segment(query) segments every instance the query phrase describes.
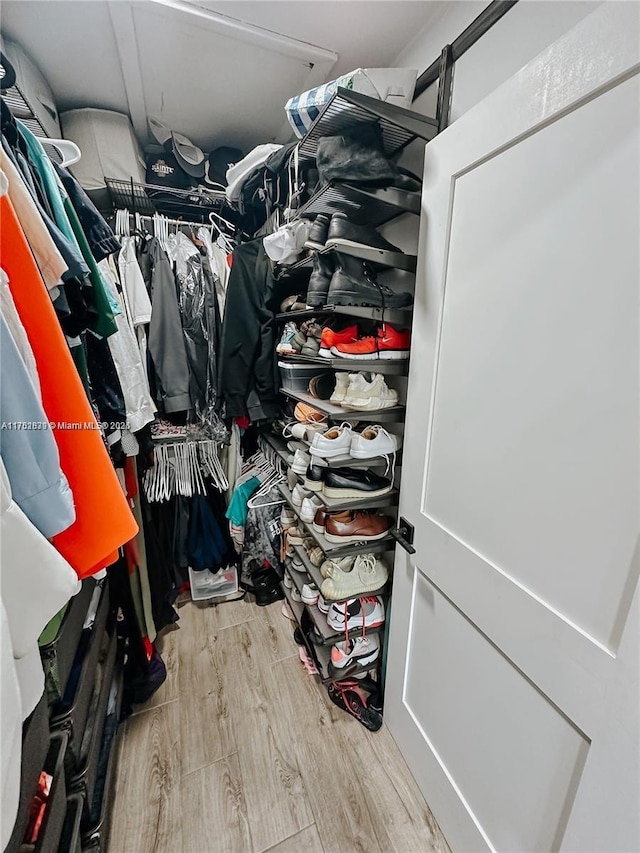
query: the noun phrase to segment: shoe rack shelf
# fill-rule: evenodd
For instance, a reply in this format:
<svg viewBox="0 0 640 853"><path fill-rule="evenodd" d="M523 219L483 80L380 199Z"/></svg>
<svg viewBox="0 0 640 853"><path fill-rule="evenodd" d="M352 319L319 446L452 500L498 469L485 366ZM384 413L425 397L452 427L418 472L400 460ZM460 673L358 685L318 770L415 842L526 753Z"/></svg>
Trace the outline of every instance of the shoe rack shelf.
<svg viewBox="0 0 640 853"><path fill-rule="evenodd" d="M309 558L304 546L292 546L298 557L302 562L308 575L315 585L320 589L323 579L319 568L314 565ZM372 596L386 596L388 589L388 583L376 590L362 594ZM345 598L330 601L339 603L350 600L354 596L352 595ZM295 567L290 574L296 574Z"/></svg>
<svg viewBox="0 0 640 853"><path fill-rule="evenodd" d="M319 254L328 255L335 252L356 257L369 263L372 267L380 269L394 269L403 270L410 273L415 273L417 266L417 256L398 252L392 252L356 243L331 245L319 250ZM311 270L313 265L313 255L311 254L288 266L279 265L279 277L292 275L298 272Z"/></svg>
<svg viewBox="0 0 640 853"><path fill-rule="evenodd" d="M322 110L299 144L299 155L306 158L315 158L319 139L326 136L338 135L357 124L369 124L377 120L381 129L386 155L391 156L397 153L418 137L428 141L434 138L438 132L438 124L437 120L363 94L340 87Z"/></svg>
<svg viewBox="0 0 640 853"><path fill-rule="evenodd" d="M317 459L317 464L321 467L333 468L346 467L367 469L373 467L387 467L387 459L384 455L366 459L356 459L345 455L331 459ZM286 444L293 444L294 450L298 449L306 453L309 453L310 442L294 439L287 440L269 433L264 433L263 437L271 446L288 467L293 454ZM399 466L401 459L401 449L396 455L396 470ZM296 475L303 482L304 477Z"/></svg>
<svg viewBox="0 0 640 853"><path fill-rule="evenodd" d="M306 646L312 658L316 660L319 667L318 676L323 684L328 684L346 677L376 671L379 664L379 658L370 665L359 665L354 668L347 668L338 674L333 674L330 667L331 655L330 647L335 642L341 642L344 638L344 634L340 633L331 642L316 642L303 631L301 623L303 611L307 609L313 622L314 618L311 611L316 610L320 616L324 615L314 606L309 606L294 600L291 594L291 590L283 583L281 586L287 602L291 608ZM361 636L361 629L348 631L350 636ZM292 570L289 574L300 593L298 583L294 577L296 573ZM377 629L367 629L367 633L373 633L381 631L384 625Z"/></svg>
<svg viewBox="0 0 640 853"><path fill-rule="evenodd" d="M318 316L332 316L337 315L385 322L402 327L410 325L412 321L412 308L402 309L384 309L372 306L349 306L327 305L325 306L296 311L291 311L277 314L276 319L284 321L309 319Z"/></svg>
<svg viewBox="0 0 640 853"><path fill-rule="evenodd" d="M291 364L310 365L316 365L334 370L352 373L362 371L385 374L408 375L409 359L359 359L336 357L326 358L301 355L294 355L278 355L278 359Z"/></svg>
<svg viewBox="0 0 640 853"><path fill-rule="evenodd" d="M305 392L281 388L280 392L291 399L305 403L326 415L329 422L349 422L356 421L382 423L387 422L404 422L405 407L400 405L392 408L370 411L349 411L327 401L320 400Z"/></svg>
<svg viewBox="0 0 640 853"><path fill-rule="evenodd" d="M299 508L294 505L290 491L285 483L279 483L278 488L285 499L296 515L300 522L308 533L312 537L327 556L332 557L339 557L365 553L380 553L395 548L395 541L390 534L382 539L374 540L363 539L357 542L350 542L342 545L329 542L323 534L317 532L312 525L301 519ZM367 508L372 506L371 499L366 502ZM348 508L357 508L350 504Z"/></svg>
<svg viewBox="0 0 640 853"><path fill-rule="evenodd" d="M420 194L392 187L384 188L369 188L341 183L333 183L322 186L296 213L295 219L306 218L313 218L322 213L331 215L338 212L346 213L351 221L357 224L366 224L374 227L378 227L406 213L420 214L421 204Z"/></svg>

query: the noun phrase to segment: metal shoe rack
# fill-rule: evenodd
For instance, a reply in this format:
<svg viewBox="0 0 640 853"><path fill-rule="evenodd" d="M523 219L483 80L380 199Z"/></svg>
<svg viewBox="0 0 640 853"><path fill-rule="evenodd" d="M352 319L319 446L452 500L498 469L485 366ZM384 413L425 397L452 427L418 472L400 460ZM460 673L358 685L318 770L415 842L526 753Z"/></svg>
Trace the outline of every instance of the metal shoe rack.
<svg viewBox="0 0 640 853"><path fill-rule="evenodd" d="M387 156L393 156L418 137L428 141L444 128L448 111L450 77L443 63L442 76L443 95L439 100L439 116L434 119L340 88L320 114L297 149L301 159L315 158L318 140L324 136L335 135L356 124L379 121ZM420 195L395 189L371 189L340 184L321 187L297 212L296 218L314 219L320 213L345 212L354 223L377 227L401 215L420 213ZM374 672L379 681L384 679L384 625L370 631L382 634L382 651L375 663L350 670L346 676L330 669L330 646L344 639L344 635L333 630L318 607L294 600L290 589L283 583L283 592L299 625L306 609L313 628L308 632L301 631L312 655L319 664L320 680L324 683L361 673ZM280 484L280 491L298 519L298 526L305 531L329 558L365 553L384 554L391 571L395 542L401 535L396 526L384 539L339 545L332 543L300 517L300 508L293 503L291 490L287 484ZM395 310L367 307L326 305L322 307L278 314L276 319L282 324L290 320L342 316L356 320L383 321L406 328L411 325L411 309ZM405 406L378 411L352 412L314 397L310 393L281 388L284 397L308 404L325 414L329 423L353 422L404 424ZM409 360L395 361L311 357L297 356L277 356L282 361L303 366L315 365L334 371L359 371L406 375ZM323 253L338 251L354 255L378 269L395 269L415 274L417 259L415 255L383 251L369 247L324 248ZM321 498L328 510L384 507L388 514L397 514L399 472L394 470L394 488L384 496L354 500ZM311 581L320 589L323 577L303 546L292 547L305 572L297 571L287 559L285 569L293 585L301 595L303 585ZM295 449L308 450L308 442L287 442L281 437L267 432L262 438L289 469ZM387 463L385 459L357 460L345 457L325 461L328 467L376 468ZM313 263L310 254L279 274L294 276L308 274ZM385 615L388 620L392 580L391 576L385 588L365 595L382 595L385 605ZM363 630L349 630L349 636L360 636Z"/></svg>

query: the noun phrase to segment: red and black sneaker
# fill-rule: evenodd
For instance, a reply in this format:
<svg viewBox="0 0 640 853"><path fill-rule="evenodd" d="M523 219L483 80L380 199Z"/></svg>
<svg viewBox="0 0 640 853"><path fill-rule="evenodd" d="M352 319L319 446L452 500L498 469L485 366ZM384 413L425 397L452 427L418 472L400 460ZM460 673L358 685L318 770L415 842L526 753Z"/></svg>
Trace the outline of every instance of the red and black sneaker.
<svg viewBox="0 0 640 853"><path fill-rule="evenodd" d="M344 679L330 684L328 688L328 695L333 703L353 716L370 731L378 731L382 725L382 714L368 704L369 693L357 679Z"/></svg>

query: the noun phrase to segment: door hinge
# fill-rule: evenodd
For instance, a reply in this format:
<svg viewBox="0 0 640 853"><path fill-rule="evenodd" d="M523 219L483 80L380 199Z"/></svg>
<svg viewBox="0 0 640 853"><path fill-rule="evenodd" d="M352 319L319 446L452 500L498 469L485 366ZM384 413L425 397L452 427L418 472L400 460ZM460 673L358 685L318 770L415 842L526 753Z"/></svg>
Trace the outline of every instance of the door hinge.
<svg viewBox="0 0 640 853"><path fill-rule="evenodd" d="M400 517L397 526L391 530L391 534L398 544L406 550L410 554L415 554L417 550L413 547L414 533L414 526L408 522L405 518Z"/></svg>

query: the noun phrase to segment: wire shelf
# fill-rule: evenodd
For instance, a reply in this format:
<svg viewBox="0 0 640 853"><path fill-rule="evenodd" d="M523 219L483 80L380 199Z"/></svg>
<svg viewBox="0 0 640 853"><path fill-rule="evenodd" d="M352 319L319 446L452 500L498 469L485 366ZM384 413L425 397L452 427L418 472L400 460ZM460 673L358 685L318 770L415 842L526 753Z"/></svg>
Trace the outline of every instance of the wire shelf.
<svg viewBox="0 0 640 853"><path fill-rule="evenodd" d="M438 125L436 120L383 101L339 87L331 99L323 109L299 144L299 154L306 158L315 158L318 140L323 137L338 135L355 125L378 121L381 129L385 151L389 157L397 153L418 137L428 141L434 138L438 131Z"/></svg>
<svg viewBox="0 0 640 853"><path fill-rule="evenodd" d="M186 191L149 184L110 178L106 177L105 180L114 208L125 208L141 214L152 215L157 212L161 213L186 214L190 217L199 218L206 222L210 211L217 210L226 201L224 192L215 190L207 190L201 187Z"/></svg>
<svg viewBox="0 0 640 853"><path fill-rule="evenodd" d="M338 212L346 213L355 224L364 224L377 227L407 212L420 214L420 195L393 188L374 189L345 184L330 184L324 186L297 211L296 218L315 218L319 213L332 214Z"/></svg>

